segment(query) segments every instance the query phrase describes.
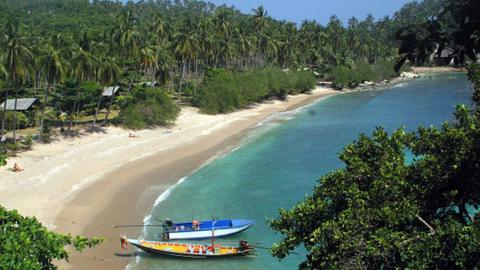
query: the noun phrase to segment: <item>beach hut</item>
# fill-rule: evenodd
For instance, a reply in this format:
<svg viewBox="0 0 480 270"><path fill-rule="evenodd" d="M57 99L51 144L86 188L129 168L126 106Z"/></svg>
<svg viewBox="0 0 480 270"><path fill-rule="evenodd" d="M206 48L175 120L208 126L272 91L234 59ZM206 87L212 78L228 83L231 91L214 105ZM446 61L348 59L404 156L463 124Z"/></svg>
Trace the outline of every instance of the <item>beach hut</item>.
<svg viewBox="0 0 480 270"><path fill-rule="evenodd" d="M120 86L107 86L109 87L104 87L102 94L103 97L111 97L116 94L119 89L120 91Z"/></svg>
<svg viewBox="0 0 480 270"><path fill-rule="evenodd" d="M454 55L455 53L453 49L447 47L447 48L442 49L442 50L439 54L438 49L433 59L435 65L442 66L449 65L453 65L454 63Z"/></svg>
<svg viewBox="0 0 480 270"><path fill-rule="evenodd" d="M35 98L16 98L12 99L8 99L0 104L0 110L5 112L12 111L16 112L19 111L27 111L36 103L37 99ZM16 140L16 124L15 122L13 129L13 133L14 141ZM2 132L4 131L5 127L5 123L6 122L2 122ZM5 117L4 120L5 121Z"/></svg>
<svg viewBox="0 0 480 270"><path fill-rule="evenodd" d="M113 102L114 97L117 92L121 89L120 86L106 86L108 87L104 87L102 94L99 98L99 99L94 119L93 126L97 125L96 124L97 119L99 110L100 110L100 106L103 99L105 97L109 98L109 101L107 107L107 112L104 120L104 124L107 121L110 110L110 107Z"/></svg>
<svg viewBox="0 0 480 270"><path fill-rule="evenodd" d="M157 81L144 81L146 82L141 82L133 84L136 86L150 87L154 87L158 86L158 85Z"/></svg>
<svg viewBox="0 0 480 270"><path fill-rule="evenodd" d="M8 99L5 105L5 100L0 106L0 110L13 111L25 111L29 109L37 100L36 98L19 98L17 99ZM16 105L15 103L16 100Z"/></svg>

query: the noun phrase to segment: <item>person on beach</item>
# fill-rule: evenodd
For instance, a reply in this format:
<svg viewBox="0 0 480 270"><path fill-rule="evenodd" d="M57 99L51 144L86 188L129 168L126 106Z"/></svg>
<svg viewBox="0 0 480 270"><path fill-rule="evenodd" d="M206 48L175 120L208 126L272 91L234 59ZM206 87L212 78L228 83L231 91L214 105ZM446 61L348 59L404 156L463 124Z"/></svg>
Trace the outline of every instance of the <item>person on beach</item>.
<svg viewBox="0 0 480 270"><path fill-rule="evenodd" d="M24 169L20 167L16 162L13 167L13 171L16 172L20 172L24 170Z"/></svg>
<svg viewBox="0 0 480 270"><path fill-rule="evenodd" d="M133 133L129 133L129 136L127 137L132 138L137 138L140 136L137 136L137 135Z"/></svg>
<svg viewBox="0 0 480 270"><path fill-rule="evenodd" d="M128 245L127 238L125 235L121 235L120 239L121 241L121 248L124 252L125 251L128 249Z"/></svg>

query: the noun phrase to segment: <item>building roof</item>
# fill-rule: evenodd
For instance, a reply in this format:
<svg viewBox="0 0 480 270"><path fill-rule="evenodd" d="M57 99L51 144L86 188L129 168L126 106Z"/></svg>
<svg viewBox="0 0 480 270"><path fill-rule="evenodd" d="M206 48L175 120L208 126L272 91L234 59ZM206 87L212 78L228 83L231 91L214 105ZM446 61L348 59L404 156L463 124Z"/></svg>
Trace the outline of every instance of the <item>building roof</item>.
<svg viewBox="0 0 480 270"><path fill-rule="evenodd" d="M454 52L454 50L450 48L446 47L448 48L445 48L441 51L440 56L442 58L446 58L451 57L451 56Z"/></svg>
<svg viewBox="0 0 480 270"><path fill-rule="evenodd" d="M102 94L104 96L111 96L113 95L119 90L120 86L108 86L110 87L105 87Z"/></svg>
<svg viewBox="0 0 480 270"><path fill-rule="evenodd" d="M155 81L147 81L143 82L135 83L134 85L146 86L153 87L157 85L157 82Z"/></svg>
<svg viewBox="0 0 480 270"><path fill-rule="evenodd" d="M35 98L18 98L17 100L16 109L17 111L21 111L28 110L37 99ZM15 99L8 99L6 105L6 111L14 111L15 109ZM2 102L1 106L0 104L0 110L3 110L5 105L5 102Z"/></svg>

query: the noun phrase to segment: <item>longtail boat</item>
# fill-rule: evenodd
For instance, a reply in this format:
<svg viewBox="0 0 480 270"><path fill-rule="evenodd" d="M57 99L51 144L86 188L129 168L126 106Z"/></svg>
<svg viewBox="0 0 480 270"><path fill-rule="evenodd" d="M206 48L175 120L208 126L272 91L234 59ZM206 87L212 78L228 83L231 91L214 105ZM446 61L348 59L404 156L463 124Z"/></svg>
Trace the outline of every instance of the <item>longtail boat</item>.
<svg viewBox="0 0 480 270"><path fill-rule="evenodd" d="M242 240L237 247L229 246L223 246L219 244L205 245L183 243L167 242L159 242L143 240L138 240L128 239L127 241L138 248L150 253L187 258L214 258L254 255L255 249L249 246L247 241Z"/></svg>
<svg viewBox="0 0 480 270"><path fill-rule="evenodd" d="M211 237L213 228L215 231L215 237L222 237L232 235L243 231L251 227L255 222L248 220L215 220L199 221L195 220L191 222L175 223L170 219L166 219L163 224L163 236L165 240L205 239Z"/></svg>

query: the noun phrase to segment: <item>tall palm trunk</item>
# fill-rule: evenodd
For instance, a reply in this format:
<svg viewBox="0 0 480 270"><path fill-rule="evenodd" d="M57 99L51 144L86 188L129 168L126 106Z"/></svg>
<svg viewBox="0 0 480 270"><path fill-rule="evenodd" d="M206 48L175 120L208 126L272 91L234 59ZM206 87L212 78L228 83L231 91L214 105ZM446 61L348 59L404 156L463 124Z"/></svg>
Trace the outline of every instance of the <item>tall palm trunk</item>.
<svg viewBox="0 0 480 270"><path fill-rule="evenodd" d="M112 105L115 93L114 88L112 90L112 94L110 98L109 103L107 107L107 112L104 119L102 124L106 124L108 121L108 117L110 112L111 106Z"/></svg>
<svg viewBox="0 0 480 270"><path fill-rule="evenodd" d="M99 112L102 99L102 96L100 96L98 102L95 112L94 120L93 123L93 127L96 127L96 124L98 116L98 112Z"/></svg>
<svg viewBox="0 0 480 270"><path fill-rule="evenodd" d="M17 117L17 96L18 92L16 88L15 90L15 94L14 107L14 111L13 128L13 142L15 145L16 141L16 133Z"/></svg>
<svg viewBox="0 0 480 270"><path fill-rule="evenodd" d="M41 115L41 119L39 131L39 138L43 143L43 137L45 118L45 112L49 94L51 90L52 85L49 83L48 82L44 95L44 99L42 107Z"/></svg>
<svg viewBox="0 0 480 270"><path fill-rule="evenodd" d="M5 129L6 115L6 111L7 103L9 95L9 90L7 87L5 94L5 99L3 108L2 117L2 122L1 131L0 135L4 135L5 133Z"/></svg>
<svg viewBox="0 0 480 270"><path fill-rule="evenodd" d="M195 79L194 92L193 94L196 95L197 91L197 86L199 83L198 65L198 60L197 59L193 61L196 63L194 64L195 68L195 72L194 70L196 81Z"/></svg>
<svg viewBox="0 0 480 270"><path fill-rule="evenodd" d="M179 86L179 101L181 101L182 91L182 89L184 77L186 66L185 62L182 58L181 69L181 76Z"/></svg>

